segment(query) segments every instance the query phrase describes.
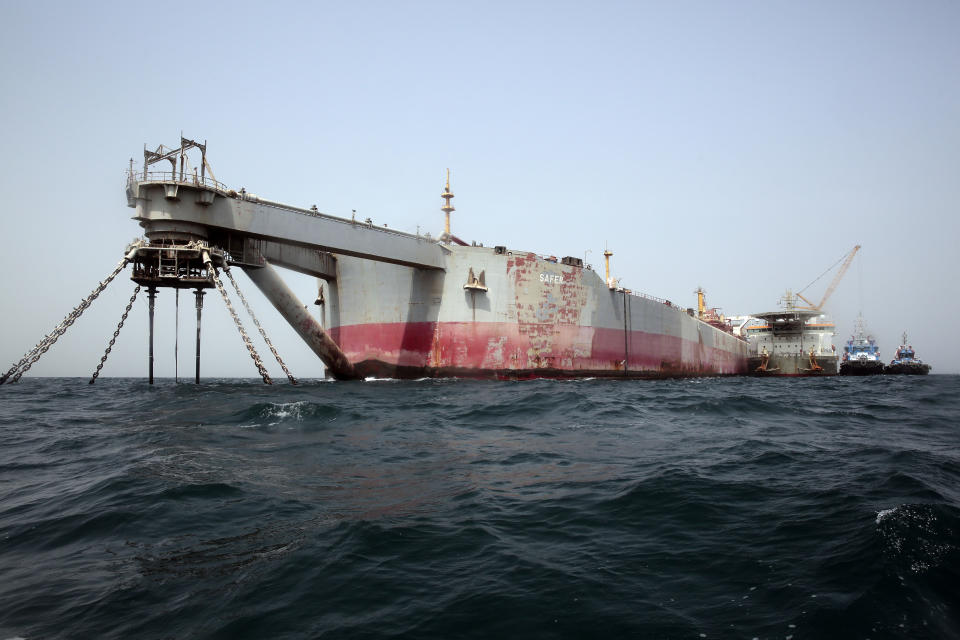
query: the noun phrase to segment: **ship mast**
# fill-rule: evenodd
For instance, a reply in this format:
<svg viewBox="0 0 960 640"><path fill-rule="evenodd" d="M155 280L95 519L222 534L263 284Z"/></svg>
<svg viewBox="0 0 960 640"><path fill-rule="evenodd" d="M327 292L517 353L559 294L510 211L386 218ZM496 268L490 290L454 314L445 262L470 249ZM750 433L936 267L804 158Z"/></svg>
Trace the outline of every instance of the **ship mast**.
<svg viewBox="0 0 960 640"><path fill-rule="evenodd" d="M859 312L855 324L855 338L864 338L865 332L865 327L862 315L862 312Z"/></svg>
<svg viewBox="0 0 960 640"><path fill-rule="evenodd" d="M444 233L445 237L449 237L451 233L450 215L455 209L452 205L451 200L454 196L450 189L450 171L448 167L446 171L446 180L444 192L441 195L445 202L444 206L440 208L445 214L445 228Z"/></svg>
<svg viewBox="0 0 960 640"><path fill-rule="evenodd" d="M702 287L698 287L695 292L697 296L698 310L698 318L702 320L704 317L706 309L705 302L705 292Z"/></svg>
<svg viewBox="0 0 960 640"><path fill-rule="evenodd" d="M610 257L614 254L606 247L603 254L605 258L606 281L608 288L613 288L613 284L611 280L610 271Z"/></svg>

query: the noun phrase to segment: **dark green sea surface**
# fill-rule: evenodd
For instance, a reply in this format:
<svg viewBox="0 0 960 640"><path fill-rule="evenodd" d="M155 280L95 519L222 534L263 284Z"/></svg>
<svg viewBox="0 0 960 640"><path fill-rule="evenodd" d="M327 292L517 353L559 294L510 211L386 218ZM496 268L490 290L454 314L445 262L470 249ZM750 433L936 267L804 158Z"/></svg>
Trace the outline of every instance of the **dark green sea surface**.
<svg viewBox="0 0 960 640"><path fill-rule="evenodd" d="M601 638L958 638L960 626L960 376L636 381L378 381L265 386L255 380L210 380L201 385L117 379L30 379L0 387L0 638Z"/></svg>

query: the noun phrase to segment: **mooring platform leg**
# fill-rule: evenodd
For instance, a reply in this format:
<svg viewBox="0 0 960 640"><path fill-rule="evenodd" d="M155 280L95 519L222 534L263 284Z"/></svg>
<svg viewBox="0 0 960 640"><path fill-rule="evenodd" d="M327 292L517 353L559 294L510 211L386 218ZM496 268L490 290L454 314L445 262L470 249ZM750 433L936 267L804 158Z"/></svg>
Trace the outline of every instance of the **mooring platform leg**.
<svg viewBox="0 0 960 640"><path fill-rule="evenodd" d="M195 383L200 384L200 362L201 314L203 303L203 296L206 294L200 289L195 290L196 304L197 319L196 338L196 350L195 373Z"/></svg>
<svg viewBox="0 0 960 640"><path fill-rule="evenodd" d="M319 356L329 371L338 379L352 379L356 377L354 366L311 314L307 311L305 306L288 287L268 262L264 261L263 267L244 269L247 275L314 352Z"/></svg>
<svg viewBox="0 0 960 640"><path fill-rule="evenodd" d="M148 368L148 374L149 384L154 384L154 316L155 308L156 288L151 285L148 289L149 313L149 345Z"/></svg>

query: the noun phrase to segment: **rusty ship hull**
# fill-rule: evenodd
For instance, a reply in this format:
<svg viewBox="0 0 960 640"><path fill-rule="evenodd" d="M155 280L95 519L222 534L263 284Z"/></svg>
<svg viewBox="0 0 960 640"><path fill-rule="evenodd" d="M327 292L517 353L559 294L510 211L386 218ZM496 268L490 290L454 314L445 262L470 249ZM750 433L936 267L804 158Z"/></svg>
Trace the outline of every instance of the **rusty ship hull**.
<svg viewBox="0 0 960 640"><path fill-rule="evenodd" d="M747 372L747 345L744 340L702 321L672 303L611 287L591 268L557 262L532 253L497 248L445 245L446 269L430 271L339 255L323 312L324 324L358 376L409 378L453 376L479 378L582 377L646 378L735 375ZM469 279L479 273L483 285Z"/></svg>

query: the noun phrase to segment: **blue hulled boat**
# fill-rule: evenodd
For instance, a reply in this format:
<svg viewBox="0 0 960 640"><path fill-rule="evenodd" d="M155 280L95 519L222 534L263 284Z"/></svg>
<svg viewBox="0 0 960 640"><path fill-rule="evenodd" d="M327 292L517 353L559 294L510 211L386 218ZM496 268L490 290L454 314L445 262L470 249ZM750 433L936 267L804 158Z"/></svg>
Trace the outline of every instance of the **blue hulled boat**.
<svg viewBox="0 0 960 640"><path fill-rule="evenodd" d="M924 363L919 359L915 357L915 353L911 345L908 345L906 332L904 332L902 338L902 343L896 352L895 357L884 369L884 374L917 375L927 375L930 371L932 367L928 364Z"/></svg>
<svg viewBox="0 0 960 640"><path fill-rule="evenodd" d="M857 320L854 335L848 340L843 352L839 371L840 375L875 375L884 373L884 366L880 357L879 348L873 336L866 334L862 314L859 314Z"/></svg>

